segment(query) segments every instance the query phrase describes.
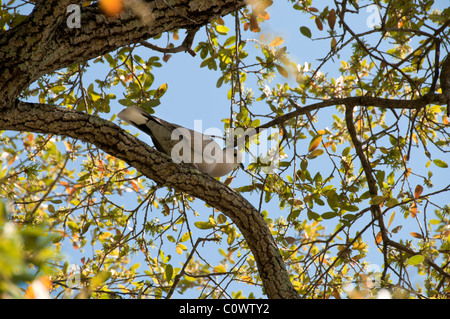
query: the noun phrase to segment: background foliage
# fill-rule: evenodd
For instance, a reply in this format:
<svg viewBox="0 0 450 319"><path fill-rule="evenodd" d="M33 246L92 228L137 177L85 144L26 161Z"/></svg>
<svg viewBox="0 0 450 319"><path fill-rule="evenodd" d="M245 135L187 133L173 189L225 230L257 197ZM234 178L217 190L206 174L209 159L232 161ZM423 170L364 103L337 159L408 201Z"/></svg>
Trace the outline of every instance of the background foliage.
<svg viewBox="0 0 450 319"><path fill-rule="evenodd" d="M270 227L291 275L291 281L301 296L308 298L374 298L382 291L395 298L449 298L450 236L448 190L449 121L445 105L431 103L414 107L409 102L440 91L438 79L440 64L449 51L450 10L446 1L290 1L286 18L300 20L301 26L289 32L289 42L284 35L264 32L264 25L271 22L271 11L282 4L256 0L245 7L198 30L190 53L200 60L198 67L211 70L215 76L218 92L224 92L228 105L216 103L215 107L227 109L222 128L257 128L268 122L280 136L278 168L274 174L267 174L261 158L248 156L245 171L239 171L239 178L222 179L258 207ZM45 278L51 283L46 288L53 298L169 298L175 296L211 298L251 298L264 296L255 262L238 229L225 215L190 196L167 188L143 177L132 167L94 147L66 137L26 133L2 132L0 136L0 192L3 199L0 214L0 292L3 297L33 297L33 284ZM153 114L171 92L170 82L161 83L156 75L159 69L171 68L170 59L183 40L184 30L179 30L107 54L42 77L23 93L22 99L60 105L115 120L118 106L138 105ZM32 3L11 0L1 6L0 21L3 31L12 28L31 10ZM294 41L302 42L306 51L310 43L322 42L322 54L300 62L288 46ZM361 33L353 19L364 12L375 25ZM360 104L346 98L360 98Z"/></svg>

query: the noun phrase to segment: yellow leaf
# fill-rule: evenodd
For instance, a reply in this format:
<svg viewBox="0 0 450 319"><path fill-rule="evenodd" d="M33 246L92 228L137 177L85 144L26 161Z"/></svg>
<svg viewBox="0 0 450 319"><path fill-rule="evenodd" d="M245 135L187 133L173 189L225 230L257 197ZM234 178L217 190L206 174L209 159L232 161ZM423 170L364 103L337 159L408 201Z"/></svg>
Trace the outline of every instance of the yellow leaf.
<svg viewBox="0 0 450 319"><path fill-rule="evenodd" d="M279 37L277 37L268 45L271 47L273 47L280 46L282 43L283 45L284 39L278 36Z"/></svg>
<svg viewBox="0 0 450 319"><path fill-rule="evenodd" d="M395 216L395 210L391 215L389 219L388 225L387 228L389 228Z"/></svg>
<svg viewBox="0 0 450 319"><path fill-rule="evenodd" d="M226 270L225 266L221 265L217 265L219 266L214 267L213 272L215 273L219 273L226 272Z"/></svg>
<svg viewBox="0 0 450 319"><path fill-rule="evenodd" d="M158 99L162 97L165 93L166 92L168 87L167 83L165 83L161 85L157 90L154 95L154 97Z"/></svg>
<svg viewBox="0 0 450 319"><path fill-rule="evenodd" d="M415 143L418 144L418 140L417 136L413 131L412 136L412 137Z"/></svg>

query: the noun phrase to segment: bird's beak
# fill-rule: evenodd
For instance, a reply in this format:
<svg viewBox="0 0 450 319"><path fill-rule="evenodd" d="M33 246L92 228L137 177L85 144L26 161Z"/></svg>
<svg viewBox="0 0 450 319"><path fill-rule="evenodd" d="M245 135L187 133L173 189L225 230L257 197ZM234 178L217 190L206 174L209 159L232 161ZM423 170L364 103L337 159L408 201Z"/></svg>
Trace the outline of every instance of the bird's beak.
<svg viewBox="0 0 450 319"><path fill-rule="evenodd" d="M245 168L243 164L244 163L240 163L240 165L239 165L241 169L243 169L244 171Z"/></svg>

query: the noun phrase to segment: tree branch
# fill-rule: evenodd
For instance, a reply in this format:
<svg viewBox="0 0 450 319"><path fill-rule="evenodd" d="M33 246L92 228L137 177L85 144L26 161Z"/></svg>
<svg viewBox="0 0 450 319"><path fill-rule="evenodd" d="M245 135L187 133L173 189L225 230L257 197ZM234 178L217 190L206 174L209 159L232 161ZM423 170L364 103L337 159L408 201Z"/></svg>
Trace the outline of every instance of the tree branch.
<svg viewBox="0 0 450 319"><path fill-rule="evenodd" d="M171 47L163 48L150 43L146 41L141 41L140 43L144 46L153 50L164 53L169 53L188 52L191 56L195 57L196 55L195 51L191 48L195 35L199 28L195 28L197 29L187 31L187 33L186 37L181 45L177 47Z"/></svg>
<svg viewBox="0 0 450 319"><path fill-rule="evenodd" d="M19 25L2 33L0 41L0 100L7 104L12 104L21 91L41 76L81 61L86 61L130 44L136 43L174 29L194 29L206 24L220 16L225 15L240 8L245 5L245 0L206 1L194 0L195 1L177 0L170 1L170 5L165 1L153 1L147 2L146 10L152 19L144 23L130 10L122 12L119 18L106 17L95 3L86 7L80 5L84 1L65 0L51 0L39 2L35 7L32 13ZM68 5L74 3L79 3L81 12L81 28L70 28L67 22L71 14L66 12Z"/></svg>
<svg viewBox="0 0 450 319"><path fill-rule="evenodd" d="M269 298L300 298L291 283L279 250L263 217L246 199L232 189L213 178L200 172L189 165L178 165L172 162L169 156L159 152L123 130L115 124L97 117L73 110L49 105L22 102L18 101L13 107L3 108L0 114L0 130L23 131L68 136L95 145L104 151L124 161L135 168L147 177L162 185L170 187L200 199L209 205L221 211L233 221L242 233L255 258L266 293Z"/></svg>

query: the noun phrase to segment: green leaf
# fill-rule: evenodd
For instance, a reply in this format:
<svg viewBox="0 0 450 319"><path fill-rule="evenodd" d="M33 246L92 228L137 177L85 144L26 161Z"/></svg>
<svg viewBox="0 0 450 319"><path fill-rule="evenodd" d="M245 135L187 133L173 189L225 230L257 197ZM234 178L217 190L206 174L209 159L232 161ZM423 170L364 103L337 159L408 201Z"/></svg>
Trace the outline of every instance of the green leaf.
<svg viewBox="0 0 450 319"><path fill-rule="evenodd" d="M198 221L200 222L195 222L194 224L197 228L202 229L208 229L213 228L213 224L209 222L208 222Z"/></svg>
<svg viewBox="0 0 450 319"><path fill-rule="evenodd" d="M379 205L385 201L385 197L383 196L377 196L373 197L370 201L370 204L373 205Z"/></svg>
<svg viewBox="0 0 450 319"><path fill-rule="evenodd" d="M335 212L327 212L325 213L324 213L320 216L324 219L331 219L339 215Z"/></svg>
<svg viewBox="0 0 450 319"><path fill-rule="evenodd" d="M301 27L300 28L300 32L305 36L309 38L311 38L312 35L310 29L307 27L303 26Z"/></svg>
<svg viewBox="0 0 450 319"><path fill-rule="evenodd" d="M320 220L321 218L321 216L317 213L314 212L310 210L308 210L307 215L308 219L311 220Z"/></svg>
<svg viewBox="0 0 450 319"><path fill-rule="evenodd" d="M416 255L414 256L413 256L407 261L407 265L411 265L415 266L420 264L424 261L425 257L421 255Z"/></svg>
<svg viewBox="0 0 450 319"><path fill-rule="evenodd" d="M448 164L445 162L439 159L436 159L432 161L434 162L436 166L443 168L448 168Z"/></svg>
<svg viewBox="0 0 450 319"><path fill-rule="evenodd" d="M314 150L310 153L308 154L307 158L309 159L313 159L323 154L324 152L324 150L320 149L316 149Z"/></svg>
<svg viewBox="0 0 450 319"><path fill-rule="evenodd" d="M173 275L173 267L169 264L167 264L165 268L165 273L164 273L166 280L170 281Z"/></svg>
<svg viewBox="0 0 450 319"><path fill-rule="evenodd" d="M118 102L123 105L126 106L130 106L135 104L132 100L128 99L119 99Z"/></svg>

